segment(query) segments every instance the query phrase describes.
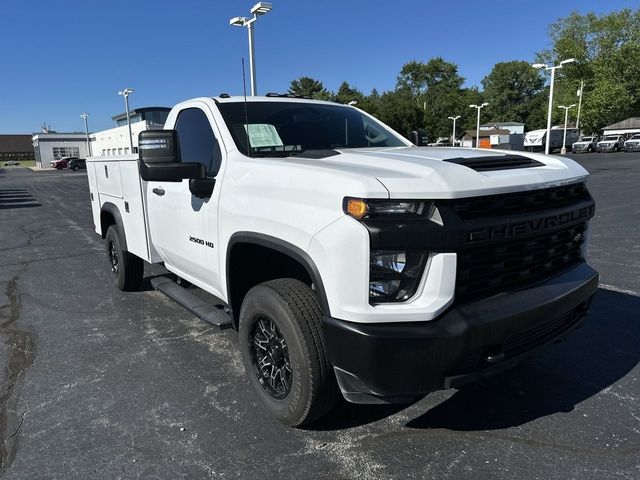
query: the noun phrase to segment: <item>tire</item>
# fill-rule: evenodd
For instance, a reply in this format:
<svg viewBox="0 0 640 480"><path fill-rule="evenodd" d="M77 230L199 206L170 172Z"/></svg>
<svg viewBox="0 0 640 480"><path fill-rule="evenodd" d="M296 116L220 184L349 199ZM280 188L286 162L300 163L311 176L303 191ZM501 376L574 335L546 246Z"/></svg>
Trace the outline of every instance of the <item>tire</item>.
<svg viewBox="0 0 640 480"><path fill-rule="evenodd" d="M72 169L74 172L79 170L80 168L78 166L74 166Z"/></svg>
<svg viewBox="0 0 640 480"><path fill-rule="evenodd" d="M286 425L297 426L310 422L326 414L336 403L339 397L335 376L326 355L321 324L321 314L316 295L310 287L296 279L277 279L257 285L248 292L242 303L239 322L239 345L246 371L253 389L271 415ZM274 364L279 367L274 374L274 367L268 367ZM266 365L261 368L261 359Z"/></svg>
<svg viewBox="0 0 640 480"><path fill-rule="evenodd" d="M120 290L125 291L134 291L138 289L142 281L144 268L143 260L127 251L123 250L118 228L114 225L108 228L105 239L106 251L116 287Z"/></svg>

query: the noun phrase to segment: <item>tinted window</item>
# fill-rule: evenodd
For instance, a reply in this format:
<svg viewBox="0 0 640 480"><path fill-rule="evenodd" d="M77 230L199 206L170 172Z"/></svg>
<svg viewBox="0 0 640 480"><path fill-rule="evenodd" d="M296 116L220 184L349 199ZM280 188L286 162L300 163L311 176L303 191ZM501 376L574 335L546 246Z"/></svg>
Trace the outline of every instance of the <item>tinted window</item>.
<svg viewBox="0 0 640 480"><path fill-rule="evenodd" d="M291 101L293 102L248 102L246 106L240 102L223 102L218 106L239 150L246 155L249 149L252 156L288 156L307 150L341 149L375 147L400 147L406 145L399 137L378 122L362 114L358 110L343 106Z"/></svg>
<svg viewBox="0 0 640 480"><path fill-rule="evenodd" d="M183 162L196 162L204 164L209 176L213 176L217 175L221 161L221 152L218 142L211 129L208 119L203 111L197 108L190 108L182 111L178 116L176 124L176 129L178 133L181 158Z"/></svg>

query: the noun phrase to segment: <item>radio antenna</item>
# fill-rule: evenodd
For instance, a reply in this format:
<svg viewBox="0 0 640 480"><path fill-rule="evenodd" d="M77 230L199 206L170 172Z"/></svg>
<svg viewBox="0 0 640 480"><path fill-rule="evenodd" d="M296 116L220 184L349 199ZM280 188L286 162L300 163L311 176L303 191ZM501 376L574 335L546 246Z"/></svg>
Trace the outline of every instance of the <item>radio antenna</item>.
<svg viewBox="0 0 640 480"><path fill-rule="evenodd" d="M244 57L242 57L242 73L243 85L244 103L245 125L245 132L247 148L247 154L250 158L251 156L250 142L249 135L248 111L247 104L246 86L245 69L245 64Z"/></svg>

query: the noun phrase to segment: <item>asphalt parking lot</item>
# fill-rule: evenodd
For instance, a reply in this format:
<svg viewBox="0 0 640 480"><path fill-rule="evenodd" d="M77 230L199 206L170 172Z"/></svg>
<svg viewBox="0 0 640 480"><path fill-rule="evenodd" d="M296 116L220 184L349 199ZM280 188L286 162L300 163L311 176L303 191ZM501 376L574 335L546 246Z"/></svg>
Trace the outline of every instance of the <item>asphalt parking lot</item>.
<svg viewBox="0 0 640 480"><path fill-rule="evenodd" d="M232 332L219 333L146 285L140 292L122 293L112 286L101 239L93 232L85 173L61 171L35 173L27 169L0 169L0 360L5 367L0 384L0 473L10 479L219 478L331 478L394 479L398 478L581 479L640 478L640 238L640 154L583 154L573 157L592 172L589 186L598 203L589 252L590 261L601 273L602 286L593 303L591 316L583 328L507 373L466 389L437 392L410 406L339 406L331 416L301 431L284 427L272 420L256 401L245 375Z"/></svg>

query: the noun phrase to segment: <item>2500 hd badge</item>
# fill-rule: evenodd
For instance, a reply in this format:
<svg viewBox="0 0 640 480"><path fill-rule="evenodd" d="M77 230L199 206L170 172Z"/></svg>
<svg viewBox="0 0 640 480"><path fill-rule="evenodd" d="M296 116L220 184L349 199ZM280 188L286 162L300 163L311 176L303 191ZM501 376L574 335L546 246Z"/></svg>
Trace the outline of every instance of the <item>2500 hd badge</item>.
<svg viewBox="0 0 640 480"><path fill-rule="evenodd" d="M189 236L189 241L206 246L212 248L214 248L214 246L213 242L207 241L204 240L193 236Z"/></svg>

